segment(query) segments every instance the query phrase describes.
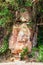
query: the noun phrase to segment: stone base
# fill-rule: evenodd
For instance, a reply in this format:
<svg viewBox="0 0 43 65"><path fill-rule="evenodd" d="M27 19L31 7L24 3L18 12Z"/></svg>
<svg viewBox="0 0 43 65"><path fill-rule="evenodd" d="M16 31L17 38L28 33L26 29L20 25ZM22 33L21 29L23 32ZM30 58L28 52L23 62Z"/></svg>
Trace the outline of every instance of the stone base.
<svg viewBox="0 0 43 65"><path fill-rule="evenodd" d="M0 63L0 65L43 65L43 63L38 62L40 63L33 62L29 62L21 61L14 61L16 62L12 62L4 63Z"/></svg>

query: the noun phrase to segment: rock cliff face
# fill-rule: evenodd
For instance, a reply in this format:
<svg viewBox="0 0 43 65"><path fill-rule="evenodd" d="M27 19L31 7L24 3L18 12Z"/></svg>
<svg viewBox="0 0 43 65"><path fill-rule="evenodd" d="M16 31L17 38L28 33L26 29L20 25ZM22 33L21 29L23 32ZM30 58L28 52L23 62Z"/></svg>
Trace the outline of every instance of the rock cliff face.
<svg viewBox="0 0 43 65"><path fill-rule="evenodd" d="M9 49L10 49L12 53L17 54L18 54L24 49L22 48L28 47L28 51L31 52L32 46L35 46L37 43L37 32L35 32L35 28L36 30L35 26L36 23L35 15L37 13L33 14L32 13L34 11L29 11L31 10L31 6L27 11L27 8L25 12L20 12L16 11L16 24L18 25L14 25L13 27L12 34L10 37L9 42ZM34 25L32 25L34 29L34 30L31 28L30 27L32 26L28 27L29 25L27 27L27 23L28 25L32 20L32 18L35 19L34 21L35 23ZM19 26L17 23L19 22ZM21 22L23 24L20 25ZM33 15L34 17L31 16ZM33 9L34 9L34 8L33 7Z"/></svg>

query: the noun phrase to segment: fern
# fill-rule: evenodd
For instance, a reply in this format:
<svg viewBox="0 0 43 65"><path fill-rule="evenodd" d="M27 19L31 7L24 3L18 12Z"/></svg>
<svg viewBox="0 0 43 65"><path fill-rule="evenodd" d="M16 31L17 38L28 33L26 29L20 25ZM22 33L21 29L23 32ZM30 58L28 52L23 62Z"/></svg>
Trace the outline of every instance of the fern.
<svg viewBox="0 0 43 65"><path fill-rule="evenodd" d="M32 6L32 0L26 0L25 5L25 6L29 7L27 6Z"/></svg>
<svg viewBox="0 0 43 65"><path fill-rule="evenodd" d="M0 16L5 16L6 15L7 16L9 12L8 8L4 7L6 8L3 8L0 12Z"/></svg>
<svg viewBox="0 0 43 65"><path fill-rule="evenodd" d="M5 37L3 43L3 44L0 48L0 54L6 52L6 51L8 48L8 39L9 38Z"/></svg>
<svg viewBox="0 0 43 65"><path fill-rule="evenodd" d="M37 60L40 62L43 62L43 45L40 45L39 48L39 55Z"/></svg>
<svg viewBox="0 0 43 65"><path fill-rule="evenodd" d="M21 51L20 56L20 57L22 61L25 57L26 56L28 55L28 48L26 48L28 47L24 48L22 52Z"/></svg>

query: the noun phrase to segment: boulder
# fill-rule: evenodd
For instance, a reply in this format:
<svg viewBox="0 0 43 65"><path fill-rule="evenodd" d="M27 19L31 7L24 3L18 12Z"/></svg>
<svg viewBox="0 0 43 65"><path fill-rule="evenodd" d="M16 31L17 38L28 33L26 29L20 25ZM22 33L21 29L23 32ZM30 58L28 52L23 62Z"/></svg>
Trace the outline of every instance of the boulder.
<svg viewBox="0 0 43 65"><path fill-rule="evenodd" d="M24 49L22 48L28 47L29 52L31 52L32 46L32 41L30 41L31 36L32 32L31 33L30 27L29 29L25 23L22 24L18 26L13 26L12 34L9 40L9 49L10 49L12 53L17 54L18 54Z"/></svg>

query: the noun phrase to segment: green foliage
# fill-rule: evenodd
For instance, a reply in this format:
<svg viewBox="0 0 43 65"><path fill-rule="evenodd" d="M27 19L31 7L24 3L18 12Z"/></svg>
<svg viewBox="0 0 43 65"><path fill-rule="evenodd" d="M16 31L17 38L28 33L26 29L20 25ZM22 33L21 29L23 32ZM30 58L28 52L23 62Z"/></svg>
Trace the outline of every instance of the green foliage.
<svg viewBox="0 0 43 65"><path fill-rule="evenodd" d="M0 24L2 27L4 23L5 25L7 14L8 16L8 9L6 8L4 8L0 10Z"/></svg>
<svg viewBox="0 0 43 65"><path fill-rule="evenodd" d="M21 12L25 12L27 10L25 8L21 8L20 11Z"/></svg>
<svg viewBox="0 0 43 65"><path fill-rule="evenodd" d="M23 0L16 0L18 4L19 5L23 6L24 4L23 5Z"/></svg>
<svg viewBox="0 0 43 65"><path fill-rule="evenodd" d="M6 3L8 3L12 6L14 10L18 10L19 8L19 4L17 0L6 0Z"/></svg>
<svg viewBox="0 0 43 65"><path fill-rule="evenodd" d="M4 7L4 9L3 7L1 11L0 9L0 16L7 16L9 12L8 8L6 7Z"/></svg>
<svg viewBox="0 0 43 65"><path fill-rule="evenodd" d="M31 54L33 58L34 56L35 58L35 52L39 50L38 49L37 47L33 47L32 50Z"/></svg>
<svg viewBox="0 0 43 65"><path fill-rule="evenodd" d="M39 15L42 17L43 17L43 0L39 0L38 7L37 7Z"/></svg>
<svg viewBox="0 0 43 65"><path fill-rule="evenodd" d="M3 6L2 8L1 6L0 13L0 26L3 26L4 27L7 22L9 22L10 19L11 21L12 15L9 10L8 7Z"/></svg>
<svg viewBox="0 0 43 65"><path fill-rule="evenodd" d="M41 13L43 13L43 4L39 3L39 6L38 11Z"/></svg>
<svg viewBox="0 0 43 65"><path fill-rule="evenodd" d="M8 32L9 35L11 29L10 27L10 24L11 24L13 23L11 21L13 17L9 9L8 8L8 7L5 3L5 6L3 2L3 5L0 5L0 26L4 27L6 30L6 34ZM8 38L9 40L8 36L5 35L5 37L3 41L2 46L0 48L0 54L6 52L8 48ZM8 26L7 27L7 25L8 25ZM11 22L11 23L10 23L10 22Z"/></svg>
<svg viewBox="0 0 43 65"><path fill-rule="evenodd" d="M40 62L43 62L43 26L40 26L39 28L38 39L38 43L39 55L37 60Z"/></svg>
<svg viewBox="0 0 43 65"><path fill-rule="evenodd" d="M28 47L24 48L22 52L20 53L21 59L21 60L25 58L24 57L28 55L28 48L26 48Z"/></svg>
<svg viewBox="0 0 43 65"><path fill-rule="evenodd" d="M37 60L40 62L43 62L43 45L40 45L39 48L39 55Z"/></svg>
<svg viewBox="0 0 43 65"><path fill-rule="evenodd" d="M7 3L9 2L12 6L13 4L14 6L15 0L5 0L6 4Z"/></svg>
<svg viewBox="0 0 43 65"><path fill-rule="evenodd" d="M26 56L27 58L31 58L35 57L35 52L38 51L38 48L34 47L33 49L32 47L32 51L33 52L29 53L27 46L26 48L24 48L20 55L21 56L21 60L23 60Z"/></svg>
<svg viewBox="0 0 43 65"><path fill-rule="evenodd" d="M0 19L0 26L3 26L4 28L6 21L7 23L7 18L4 18Z"/></svg>
<svg viewBox="0 0 43 65"><path fill-rule="evenodd" d="M26 6L28 7L29 5L29 7L32 6L32 0L26 0L25 5Z"/></svg>
<svg viewBox="0 0 43 65"><path fill-rule="evenodd" d="M0 49L0 54L6 52L6 51L8 48L8 39L9 38L5 37L3 43L3 44Z"/></svg>
<svg viewBox="0 0 43 65"><path fill-rule="evenodd" d="M38 38L38 45L43 45L43 26L41 26L39 27Z"/></svg>

